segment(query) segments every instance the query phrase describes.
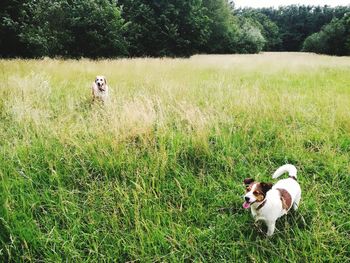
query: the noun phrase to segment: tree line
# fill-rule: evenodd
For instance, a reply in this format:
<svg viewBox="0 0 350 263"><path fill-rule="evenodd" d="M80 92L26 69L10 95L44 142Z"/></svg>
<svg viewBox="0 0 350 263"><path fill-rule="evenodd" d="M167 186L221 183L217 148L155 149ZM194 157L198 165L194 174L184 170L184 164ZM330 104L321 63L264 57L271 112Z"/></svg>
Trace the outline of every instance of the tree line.
<svg viewBox="0 0 350 263"><path fill-rule="evenodd" d="M328 6L307 6L289 5L291 6L279 7L278 9L270 8L253 9L249 8L235 10L236 14L252 21L261 31L266 41L264 50L271 51L304 51L335 55L350 55L350 6L341 6L332 8Z"/></svg>
<svg viewBox="0 0 350 263"><path fill-rule="evenodd" d="M19 1L15 0L2 0L0 4L0 57L21 57L34 58L47 56L52 57L77 58L82 57L101 58L152 56L188 56L199 53L256 53L263 50L274 51L297 51L301 50L342 55L349 51L349 21L348 17L349 7L336 7L287 6L276 9L234 9L234 3L226 0L36 0ZM340 34L344 43L335 54L333 47L327 47L339 42Z"/></svg>

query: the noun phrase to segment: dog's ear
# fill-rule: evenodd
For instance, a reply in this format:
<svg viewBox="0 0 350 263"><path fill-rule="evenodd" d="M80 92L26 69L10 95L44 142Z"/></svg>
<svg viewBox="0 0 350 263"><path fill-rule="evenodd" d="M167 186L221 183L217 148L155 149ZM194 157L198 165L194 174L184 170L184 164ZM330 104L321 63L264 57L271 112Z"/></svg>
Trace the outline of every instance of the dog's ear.
<svg viewBox="0 0 350 263"><path fill-rule="evenodd" d="M106 84L107 86L107 82L106 77L103 77L105 85Z"/></svg>
<svg viewBox="0 0 350 263"><path fill-rule="evenodd" d="M272 183L266 183L262 182L261 184L260 182L260 185L262 189L263 192L265 193L271 189L273 185Z"/></svg>
<svg viewBox="0 0 350 263"><path fill-rule="evenodd" d="M247 179L244 179L243 183L247 186L253 182L254 182L254 179L250 178L245 178Z"/></svg>

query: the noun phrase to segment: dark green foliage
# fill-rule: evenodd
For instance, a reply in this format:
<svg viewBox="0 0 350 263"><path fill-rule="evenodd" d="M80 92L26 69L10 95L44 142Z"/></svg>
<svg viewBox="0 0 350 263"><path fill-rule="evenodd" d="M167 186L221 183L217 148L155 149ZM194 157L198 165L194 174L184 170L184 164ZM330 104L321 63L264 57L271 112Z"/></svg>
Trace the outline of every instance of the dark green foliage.
<svg viewBox="0 0 350 263"><path fill-rule="evenodd" d="M246 20L255 27L259 29L261 33L265 40L264 50L269 51L276 50L280 49L281 42L281 38L278 26L266 15L259 11L255 9L244 9L242 10L237 10L236 13L241 20Z"/></svg>
<svg viewBox="0 0 350 263"><path fill-rule="evenodd" d="M237 45L238 47L239 53L255 53L260 52L263 48L266 42L260 31L258 27L254 26L253 24L248 21L242 21L241 24Z"/></svg>
<svg viewBox="0 0 350 263"><path fill-rule="evenodd" d="M209 26L210 30L210 36L207 42L207 44L203 51L206 53L237 53L237 47L236 43L237 41L239 28L237 23L234 18L232 14L232 7L230 7L226 0L203 0L203 3L206 8L206 12L208 17L210 18L210 22Z"/></svg>
<svg viewBox="0 0 350 263"><path fill-rule="evenodd" d="M15 1L8 1L3 3L2 14L3 18L0 27L0 31L3 36L9 33L11 42L6 41L6 38L0 38L3 40L0 44L1 51L0 55L4 57L17 55L28 57L57 56L80 57L80 56L95 57L114 57L127 54L127 46L125 41L122 36L122 27L124 22L121 17L119 8L115 6L112 1L104 0L91 0L87 1L79 0L75 0L71 1L67 0L40 0L38 1L33 0L22 3Z"/></svg>
<svg viewBox="0 0 350 263"><path fill-rule="evenodd" d="M190 55L199 51L201 47L205 45L209 36L209 24L210 20L203 5L201 0L181 1L168 1L122 0L118 2L122 7L124 20L128 21L126 36L130 44L130 54L133 56L185 56Z"/></svg>
<svg viewBox="0 0 350 263"><path fill-rule="evenodd" d="M334 18L330 23L323 27L321 31L313 34L306 39L303 46L303 51L313 52L325 54L336 55L350 55L350 15L346 15L341 19Z"/></svg>
<svg viewBox="0 0 350 263"><path fill-rule="evenodd" d="M261 36L259 28L253 23L239 22L233 15L232 8L226 0L213 0L167 1L123 0L116 1L106 0L91 0L87 1L79 0L32 0L23 2L11 0L1 2L1 10L0 31L1 35L0 48L0 57L41 57L45 56L78 57L89 57L93 58L104 57L133 56L189 56L196 53L255 53L260 51L264 41Z"/></svg>
<svg viewBox="0 0 350 263"><path fill-rule="evenodd" d="M274 46L271 50L294 51L300 51L305 39L312 34L319 31L322 27L330 22L334 18L341 18L345 13L350 11L350 7L338 7L332 8L328 6L321 7L319 6L304 6L293 5L289 6L279 7L278 9L268 8L257 9L253 12L261 13L265 15L278 26L281 40L282 41L281 45ZM244 13L251 13L250 9L241 11Z"/></svg>
<svg viewBox="0 0 350 263"><path fill-rule="evenodd" d="M19 23L14 19L19 17L22 5L20 1L4 0L0 2L0 56L12 57L17 56L25 56L24 47L24 43L20 42L18 35L20 32Z"/></svg>
<svg viewBox="0 0 350 263"><path fill-rule="evenodd" d="M122 35L124 22L121 17L119 8L110 0L92 0L88 1L84 0L75 0L73 5L68 5L69 10L65 12L69 14L70 35L74 37L70 44L71 55L76 56L101 57L114 57L128 54L126 43ZM87 14L82 17L81 14Z"/></svg>
<svg viewBox="0 0 350 263"><path fill-rule="evenodd" d="M3 0L0 4L0 57L57 57L84 57L97 58L101 57L176 56L188 56L199 53L256 53L262 51L299 51L303 46L304 40L309 36L319 31L334 18L342 18L345 13L350 11L350 7L341 7L331 8L327 6L322 7L290 5L276 9L272 8L253 9L249 8L235 10L233 3L226 0L150 0L35 0L22 1L14 0ZM320 35L315 35L310 38L322 41L327 38L329 42L336 42L340 40L331 32L325 31ZM308 40L304 50L313 50L307 47L315 45L315 41ZM331 54L346 54L346 50L338 50ZM331 53L318 47L316 52ZM341 24L337 28L337 34L343 31ZM319 37L330 32L329 37Z"/></svg>
<svg viewBox="0 0 350 263"><path fill-rule="evenodd" d="M73 36L70 35L68 30L64 30L67 26L67 10L66 3L62 1L57 1L42 0L38 1L29 1L21 5L21 14L17 18L13 18L13 23L17 23L19 33L18 35L20 43L23 43L26 54L26 56L31 57L62 55L66 47L66 43L70 41Z"/></svg>

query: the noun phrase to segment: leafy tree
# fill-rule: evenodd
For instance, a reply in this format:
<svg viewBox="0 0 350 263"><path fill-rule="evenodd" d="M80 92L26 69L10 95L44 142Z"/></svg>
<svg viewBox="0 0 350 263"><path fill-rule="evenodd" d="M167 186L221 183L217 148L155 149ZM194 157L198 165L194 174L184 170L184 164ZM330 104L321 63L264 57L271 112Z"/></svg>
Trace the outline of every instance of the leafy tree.
<svg viewBox="0 0 350 263"><path fill-rule="evenodd" d="M125 41L122 36L123 22L120 15L120 10L112 1L104 0L30 0L22 3L11 1L7 1L5 8L1 29L2 32L10 32L12 37L11 42L15 43L16 47L21 47L23 56L30 57L53 56L61 56L78 57L82 56L93 57L113 57L127 54L127 46ZM6 56L17 52L6 46L5 42L0 45L7 47L1 55ZM18 8L18 13L15 12L14 8Z"/></svg>
<svg viewBox="0 0 350 263"><path fill-rule="evenodd" d="M265 40L265 45L263 49L269 51L276 50L280 50L281 41L279 29L275 22L274 22L266 15L252 8L248 8L244 9L239 9L235 11L235 14L242 18L240 19L245 19L249 21L249 23L253 25L259 29L261 33Z"/></svg>
<svg viewBox="0 0 350 263"><path fill-rule="evenodd" d="M18 36L20 32L20 27L18 22L16 18L20 15L21 11L22 3L21 1L6 0L2 0L0 3L0 57L6 57L25 56L26 52L25 51L25 45L20 40Z"/></svg>
<svg viewBox="0 0 350 263"><path fill-rule="evenodd" d="M66 41L70 38L70 35L65 28L67 18L64 9L64 1L48 1L42 0L40 1L28 1L23 4L21 13L18 17L16 23L20 26L20 31L18 35L20 42L24 44L27 56L32 57L63 55L62 52L66 48L64 45Z"/></svg>
<svg viewBox="0 0 350 263"><path fill-rule="evenodd" d="M258 28L251 24L247 21L245 21L242 25L240 32L239 39L238 37L239 40L237 44L239 53L257 53L261 51L262 51L266 41Z"/></svg>
<svg viewBox="0 0 350 263"><path fill-rule="evenodd" d="M206 10L202 4L202 0L176 1L166 0L162 1L154 0L150 1L142 0L122 0L118 2L122 7L122 15L124 19L128 21L126 37L130 44L130 55L135 56L187 56L199 51L206 43L209 37L209 19L205 12Z"/></svg>
<svg viewBox="0 0 350 263"><path fill-rule="evenodd" d="M303 47L303 51L313 52L334 55L350 55L350 15L345 14L343 18L341 19L334 18L330 23L323 27L321 31L313 34L307 38L304 42Z"/></svg>
<svg viewBox="0 0 350 263"><path fill-rule="evenodd" d="M338 7L332 8L328 6L305 6L292 5L288 6L280 7L278 9L270 8L264 8L253 10L265 15L278 26L282 43L271 50L297 51L301 50L304 40L310 35L319 31L322 27L330 22L334 18L341 18L345 13L350 11L350 7Z"/></svg>
<svg viewBox="0 0 350 263"><path fill-rule="evenodd" d="M304 40L302 51L308 52L323 53L325 52L325 46L320 37L320 33L316 33L312 34Z"/></svg>
<svg viewBox="0 0 350 263"><path fill-rule="evenodd" d="M239 32L239 28L237 20L234 17L232 13L234 8L225 0L203 0L203 4L206 9L206 13L210 20L210 35L205 47L203 48L203 52L210 53L236 53L238 52L236 44Z"/></svg>
<svg viewBox="0 0 350 263"><path fill-rule="evenodd" d="M122 19L120 10L113 1L107 0L73 0L68 2L67 8L64 12L68 14L67 22L71 38L69 42L68 50L70 50L70 54L75 57L83 56L94 57L113 57L124 56L128 54L127 48L128 50L127 44L123 36L124 30L124 20Z"/></svg>
<svg viewBox="0 0 350 263"><path fill-rule="evenodd" d="M128 42L129 46L129 55L134 56L155 55L153 51L155 49L159 49L157 45L156 40L159 34L158 31L161 31L158 26L155 13L153 9L148 4L141 1L133 0L121 0L118 2L121 6L123 20L127 21L125 25L126 30L124 35Z"/></svg>
<svg viewBox="0 0 350 263"><path fill-rule="evenodd" d="M321 7L294 5L280 8L244 9L234 10L234 4L224 0L32 0L1 0L0 5L0 57L40 57L44 56L83 57L154 56L189 56L196 53L254 53L264 50L276 50L297 51L301 49L329 53L330 46L334 54L346 54L348 43L346 38L349 26L343 17L346 12L350 12L350 7L341 7L331 8L327 6ZM343 43L339 48L335 43Z"/></svg>
<svg viewBox="0 0 350 263"><path fill-rule="evenodd" d="M234 12L232 3L230 4L225 0L204 0L203 2L208 11L208 16L210 19L210 31L211 33L205 51L207 53L256 53L261 51L266 41L261 33L262 25L255 20L244 17L237 17Z"/></svg>

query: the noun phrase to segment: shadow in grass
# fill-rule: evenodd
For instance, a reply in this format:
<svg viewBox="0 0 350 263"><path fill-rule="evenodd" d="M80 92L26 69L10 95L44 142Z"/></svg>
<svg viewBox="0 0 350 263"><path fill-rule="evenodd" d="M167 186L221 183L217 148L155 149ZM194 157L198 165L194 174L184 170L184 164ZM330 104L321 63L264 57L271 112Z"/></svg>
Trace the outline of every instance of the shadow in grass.
<svg viewBox="0 0 350 263"><path fill-rule="evenodd" d="M298 211L291 210L288 214L278 219L276 223L276 230L273 236L277 236L281 233L285 233L292 229L307 230L307 231L311 229L312 215L308 214L303 215ZM251 236L255 233L258 237L256 238L267 237L267 228L263 221L254 222L254 220L250 214L250 209L249 212L249 221L245 222L250 226L242 229L241 231L244 235ZM241 206L237 204L233 204L232 206L222 207L215 209L218 213L236 216L238 215L243 216L245 212L241 207Z"/></svg>
<svg viewBox="0 0 350 263"><path fill-rule="evenodd" d="M284 216L277 221L277 222L280 221L279 224L280 227L283 227L280 225L284 224L286 227L293 228L297 228L301 230L309 230L311 229L312 215L310 214L305 214L305 215L301 213L297 210L297 211L292 210L285 216Z"/></svg>
<svg viewBox="0 0 350 263"><path fill-rule="evenodd" d="M240 235L235 237L237 238L241 238L243 236L255 241L258 239L264 238L266 235L266 228L263 222L254 223L254 219L252 218L250 210L248 211L243 209L241 205L242 204L233 204L232 206L222 207L216 209L216 212L222 214L235 217L240 217L240 219L236 221L238 222L242 222L238 224L239 230Z"/></svg>
<svg viewBox="0 0 350 263"><path fill-rule="evenodd" d="M8 230L8 226L6 226L6 223L3 218L0 218L0 239L2 244L7 243L11 241L10 238L10 234Z"/></svg>
<svg viewBox="0 0 350 263"><path fill-rule="evenodd" d="M0 221L0 247L3 249L0 249L0 260L2 260L2 262L8 262L8 251L4 249L7 245L11 244L11 241L10 228L4 218L7 213L6 209L3 202L4 199L0 200L2 201L0 207L0 212L1 216ZM1 186L0 188L3 194L3 189Z"/></svg>

